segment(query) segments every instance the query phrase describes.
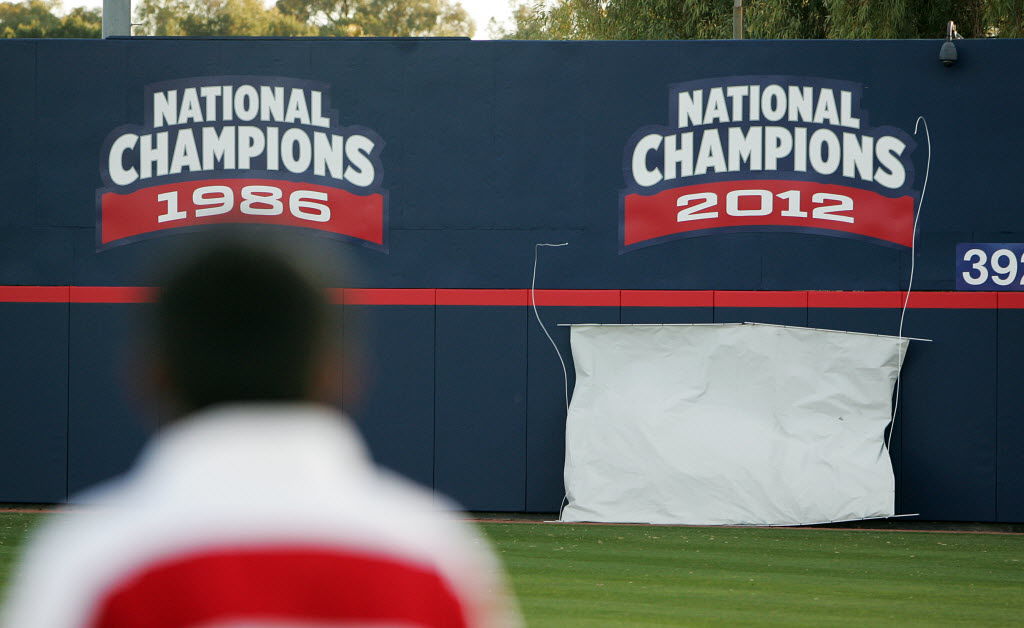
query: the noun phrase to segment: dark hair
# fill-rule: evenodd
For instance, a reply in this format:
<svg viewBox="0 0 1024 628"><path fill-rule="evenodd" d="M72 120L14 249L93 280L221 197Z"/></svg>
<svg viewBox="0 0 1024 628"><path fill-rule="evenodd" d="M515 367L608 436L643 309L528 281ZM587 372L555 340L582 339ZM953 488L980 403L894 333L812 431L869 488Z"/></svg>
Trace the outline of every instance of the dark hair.
<svg viewBox="0 0 1024 628"><path fill-rule="evenodd" d="M159 287L152 328L154 345L175 401L183 405L183 410L192 411L218 403L251 400L304 400L310 397L315 369L324 351L333 349L331 318L324 285L296 259L296 253L269 241L228 239L205 246L172 267Z"/></svg>

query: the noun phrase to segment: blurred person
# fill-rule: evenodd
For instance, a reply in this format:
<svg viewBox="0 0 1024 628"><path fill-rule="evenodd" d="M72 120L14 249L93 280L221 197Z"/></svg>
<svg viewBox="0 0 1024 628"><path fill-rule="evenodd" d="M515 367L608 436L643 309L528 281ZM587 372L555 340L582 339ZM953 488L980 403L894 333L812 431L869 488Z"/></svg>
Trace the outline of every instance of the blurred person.
<svg viewBox="0 0 1024 628"><path fill-rule="evenodd" d="M232 237L202 248L174 265L161 283L145 343L148 377L169 412L131 472L93 491L83 500L94 505L52 517L32 540L10 588L2 625L8 628L178 628L193 627L324 628L360 626L506 626L520 623L513 601L506 595L496 559L472 528L445 512L434 496L374 467L352 422L334 407L340 397L343 354L324 283L294 248L282 248L267 241Z"/></svg>

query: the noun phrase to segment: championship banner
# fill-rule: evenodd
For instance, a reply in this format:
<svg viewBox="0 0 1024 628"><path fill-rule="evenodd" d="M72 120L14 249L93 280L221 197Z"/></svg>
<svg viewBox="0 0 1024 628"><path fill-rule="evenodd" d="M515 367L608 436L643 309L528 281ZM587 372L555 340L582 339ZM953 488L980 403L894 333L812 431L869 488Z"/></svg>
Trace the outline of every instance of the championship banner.
<svg viewBox="0 0 1024 628"><path fill-rule="evenodd" d="M784 231L866 239L889 246L912 246L916 195L911 154L916 145L907 133L895 127L871 127L860 103L863 86L843 81L793 76L752 76L702 80L670 86L670 126L650 126L639 129L626 145L623 168L627 187L620 194L620 253L674 239L728 231Z"/></svg>
<svg viewBox="0 0 1024 628"><path fill-rule="evenodd" d="M102 150L101 173L105 186L97 191L97 249L186 229L225 223L255 223L312 229L387 252L387 191L381 188L383 139L372 130L361 126L339 126L337 112L329 107L328 86L310 81L282 77L224 76L190 78L147 85L145 124L120 126L109 135Z"/></svg>

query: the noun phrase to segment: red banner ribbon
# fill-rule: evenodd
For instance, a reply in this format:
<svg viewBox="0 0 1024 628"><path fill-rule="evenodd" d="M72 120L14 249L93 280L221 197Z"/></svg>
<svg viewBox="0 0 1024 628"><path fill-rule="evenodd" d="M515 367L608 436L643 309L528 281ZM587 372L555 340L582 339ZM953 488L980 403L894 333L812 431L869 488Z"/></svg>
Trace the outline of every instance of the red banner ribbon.
<svg viewBox="0 0 1024 628"><path fill-rule="evenodd" d="M829 231L880 240L903 246L911 246L913 237L914 201L911 196L890 198L877 193L847 186L788 180L748 180L710 183L665 190L652 195L628 194L623 197L623 246L627 248L653 240L670 236L726 228L752 228L777 227L781 231Z"/></svg>
<svg viewBox="0 0 1024 628"><path fill-rule="evenodd" d="M182 182L153 186L126 194L102 193L100 201L101 245L154 232L213 224L238 223L258 223L315 229L354 238L379 245L384 243L384 199L381 193L360 195L336 188L303 182L265 179L219 179Z"/></svg>

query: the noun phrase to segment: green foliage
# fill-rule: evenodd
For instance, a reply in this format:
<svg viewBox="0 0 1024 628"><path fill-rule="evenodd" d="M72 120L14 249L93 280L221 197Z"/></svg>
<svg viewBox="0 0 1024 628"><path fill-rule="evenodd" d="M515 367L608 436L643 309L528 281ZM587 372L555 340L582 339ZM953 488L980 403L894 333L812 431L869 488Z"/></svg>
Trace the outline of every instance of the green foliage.
<svg viewBox="0 0 1024 628"><path fill-rule="evenodd" d="M983 37L987 35L989 5L994 4L986 0L858 0L827 0L831 13L830 37L838 38L945 38L948 21L954 20L962 37Z"/></svg>
<svg viewBox="0 0 1024 628"><path fill-rule="evenodd" d="M139 0L135 6L133 35L171 36L472 36L475 26L467 11L455 0L280 0L274 8L265 8L262 0ZM44 38L49 37L100 37L102 28L101 10L78 8L61 17L61 0L23 0L19 2L0 2L0 37Z"/></svg>
<svg viewBox="0 0 1024 628"><path fill-rule="evenodd" d="M132 31L137 35L174 36L296 36L317 34L315 28L291 16L282 14L276 9L265 9L260 0L142 0L136 11L135 23L141 24Z"/></svg>
<svg viewBox="0 0 1024 628"><path fill-rule="evenodd" d="M25 0L21 2L0 2L0 37L7 38L97 38L101 36L101 13L99 9L89 10L79 7L62 17L56 14L62 9L61 0Z"/></svg>
<svg viewBox="0 0 1024 628"><path fill-rule="evenodd" d="M688 39L717 39L731 37L732 0L615 0L609 3L606 12L611 32L621 32L625 39L667 39L679 37L675 33L685 32Z"/></svg>
<svg viewBox="0 0 1024 628"><path fill-rule="evenodd" d="M598 0L565 0L548 9L542 2L532 6L520 5L514 8L514 19L525 27L515 34L517 39L605 39L605 31L608 27L604 6Z"/></svg>
<svg viewBox="0 0 1024 628"><path fill-rule="evenodd" d="M828 23L827 0L746 0L744 17L745 25L745 36L752 39L819 39L827 36ZM731 22L731 13L727 19Z"/></svg>
<svg viewBox="0 0 1024 628"><path fill-rule="evenodd" d="M965 38L998 37L1024 37L1024 0L825 0L830 22L827 36L834 38L945 38L947 33L947 24L951 20L956 23L958 32Z"/></svg>
<svg viewBox="0 0 1024 628"><path fill-rule="evenodd" d="M51 12L58 6L56 0L28 0L24 2L17 3L7 2L0 4L0 30L5 38L22 37L43 37L47 33L59 27L60 19Z"/></svg>
<svg viewBox="0 0 1024 628"><path fill-rule="evenodd" d="M513 8L514 30L495 33L505 38L520 39L703 39L725 38L731 35L732 0L557 0L552 6L541 3L531 6L519 4Z"/></svg>
<svg viewBox="0 0 1024 628"><path fill-rule="evenodd" d="M100 9L87 9L78 6L61 19L61 27L58 34L47 35L53 37L84 38L99 38L102 33L102 14Z"/></svg>
<svg viewBox="0 0 1024 628"><path fill-rule="evenodd" d="M475 27L468 13L459 3L446 0L278 0L276 7L282 13L315 26L322 36L472 36Z"/></svg>
<svg viewBox="0 0 1024 628"><path fill-rule="evenodd" d="M1019 38L1024 37L1024 0L987 0L985 15L988 31L984 34L988 36L1009 37Z"/></svg>
<svg viewBox="0 0 1024 628"><path fill-rule="evenodd" d="M1024 37L1024 0L744 0L745 37L760 39L800 38L805 39L831 38L838 39L945 38L947 21L953 20L964 37ZM513 39L722 39L732 37L733 0L553 0L532 5L519 3L513 5L513 26L509 29L491 28L495 36Z"/></svg>

